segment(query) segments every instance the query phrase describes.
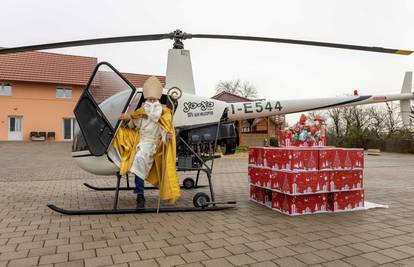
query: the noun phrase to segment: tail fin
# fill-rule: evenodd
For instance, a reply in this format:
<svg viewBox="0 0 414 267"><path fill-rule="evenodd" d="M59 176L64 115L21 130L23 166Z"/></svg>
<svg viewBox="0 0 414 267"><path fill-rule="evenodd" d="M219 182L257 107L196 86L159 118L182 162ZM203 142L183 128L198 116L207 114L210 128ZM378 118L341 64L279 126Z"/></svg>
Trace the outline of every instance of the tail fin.
<svg viewBox="0 0 414 267"><path fill-rule="evenodd" d="M410 100L401 100L400 103L401 115L403 123L406 127L411 125L410 112L411 114L411 104ZM412 72L406 72L405 74L401 92L403 94L412 93Z"/></svg>

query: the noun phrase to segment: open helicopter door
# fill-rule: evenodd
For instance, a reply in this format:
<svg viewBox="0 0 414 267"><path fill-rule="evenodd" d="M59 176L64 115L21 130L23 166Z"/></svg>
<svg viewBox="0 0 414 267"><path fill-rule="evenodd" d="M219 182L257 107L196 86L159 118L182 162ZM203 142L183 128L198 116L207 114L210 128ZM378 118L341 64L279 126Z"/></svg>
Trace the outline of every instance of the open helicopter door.
<svg viewBox="0 0 414 267"><path fill-rule="evenodd" d="M119 116L126 110L136 91L135 87L125 78L111 65L105 62L101 62L96 67L90 79L86 88L82 94L74 110L75 115L85 141L91 154L95 156L102 156L107 150L120 124ZM134 96L134 101L138 98Z"/></svg>

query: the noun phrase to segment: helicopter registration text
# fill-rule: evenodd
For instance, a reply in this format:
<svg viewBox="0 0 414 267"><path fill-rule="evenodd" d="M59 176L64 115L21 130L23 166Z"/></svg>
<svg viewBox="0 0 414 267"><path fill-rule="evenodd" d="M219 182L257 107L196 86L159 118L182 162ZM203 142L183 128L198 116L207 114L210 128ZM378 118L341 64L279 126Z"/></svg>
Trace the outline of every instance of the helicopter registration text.
<svg viewBox="0 0 414 267"><path fill-rule="evenodd" d="M235 113L243 112L247 114L250 113L263 113L261 112L269 113L275 110L281 111L282 107L279 101L263 101L259 102L247 102L242 104L241 107L239 104L236 109L235 104L231 104L231 110L232 114L237 114Z"/></svg>

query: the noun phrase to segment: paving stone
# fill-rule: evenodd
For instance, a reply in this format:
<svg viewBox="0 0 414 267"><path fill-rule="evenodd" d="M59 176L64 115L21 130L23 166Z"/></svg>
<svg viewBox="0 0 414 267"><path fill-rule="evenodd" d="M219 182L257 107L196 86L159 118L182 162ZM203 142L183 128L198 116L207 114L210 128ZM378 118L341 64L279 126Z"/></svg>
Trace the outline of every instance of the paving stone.
<svg viewBox="0 0 414 267"><path fill-rule="evenodd" d="M71 252L75 251L79 251L83 249L83 246L80 244L69 244L71 245L66 245L58 246L57 249L57 253Z"/></svg>
<svg viewBox="0 0 414 267"><path fill-rule="evenodd" d="M266 250L273 254L277 256L278 257L287 257L292 256L297 254L298 253L286 247L279 247L275 248Z"/></svg>
<svg viewBox="0 0 414 267"><path fill-rule="evenodd" d="M345 258L342 260L348 263L349 263L354 266L357 266L366 267L379 265L377 263L371 260L365 258L361 256L354 256L352 257Z"/></svg>
<svg viewBox="0 0 414 267"><path fill-rule="evenodd" d="M205 242L209 247L214 248L216 248L228 246L232 245L223 239L221 238L219 239L217 239L209 240Z"/></svg>
<svg viewBox="0 0 414 267"><path fill-rule="evenodd" d="M283 257L285 258L281 258L273 260L274 262L280 266L293 267L298 267L307 266L302 262L293 257Z"/></svg>
<svg viewBox="0 0 414 267"><path fill-rule="evenodd" d="M208 249L210 248L203 242L198 242L196 243L184 244L185 247L190 251L198 251Z"/></svg>
<svg viewBox="0 0 414 267"><path fill-rule="evenodd" d="M122 254L122 251L120 247L108 247L106 248L100 248L96 249L96 253L98 257L107 256L115 255L118 254Z"/></svg>
<svg viewBox="0 0 414 267"><path fill-rule="evenodd" d="M64 262L68 261L68 253L60 253L62 254L58 254L41 256L39 261L39 265L49 264L56 263Z"/></svg>
<svg viewBox="0 0 414 267"><path fill-rule="evenodd" d="M26 257L28 254L28 250L23 250L21 251L16 251L18 252L13 251L1 253L0 256L0 261L4 261L16 259L20 259Z"/></svg>
<svg viewBox="0 0 414 267"><path fill-rule="evenodd" d="M113 262L116 264L131 262L139 260L140 258L136 252L127 252L129 253L117 254L112 255Z"/></svg>
<svg viewBox="0 0 414 267"><path fill-rule="evenodd" d="M323 263L323 266L330 267L350 267L354 266L341 260L334 260L336 261L326 262L328 263Z"/></svg>
<svg viewBox="0 0 414 267"><path fill-rule="evenodd" d="M295 255L294 257L303 262L309 265L312 265L324 262L326 261L325 259L313 253L303 253L305 254Z"/></svg>
<svg viewBox="0 0 414 267"><path fill-rule="evenodd" d="M34 249L38 248L42 248L44 243L44 241L38 241L34 242L30 242L13 245L7 246L3 246L5 247L9 247L14 249L9 250L2 250L0 247L0 252L3 252L12 251L16 250L14 248L16 248L17 251L22 250ZM17 249L16 247L17 245Z"/></svg>
<svg viewBox="0 0 414 267"><path fill-rule="evenodd" d="M207 267L219 267L217 266L224 267L233 267L234 265L232 264L224 258L220 258L218 259L214 259L201 262Z"/></svg>
<svg viewBox="0 0 414 267"><path fill-rule="evenodd" d="M161 248L165 255L169 256L174 255L178 255L183 253L187 253L188 251L183 245L179 245L177 246L172 246Z"/></svg>
<svg viewBox="0 0 414 267"><path fill-rule="evenodd" d="M270 261L265 261L263 262L255 263L250 265L250 266L255 267L275 267L280 266Z"/></svg>
<svg viewBox="0 0 414 267"><path fill-rule="evenodd" d="M327 261L332 261L337 260L345 257L341 254L332 250L327 249L325 250L319 250L312 252L315 254L323 258Z"/></svg>
<svg viewBox="0 0 414 267"><path fill-rule="evenodd" d="M89 258L96 257L96 255L95 250L81 250L83 251L70 252L69 255L69 261L73 261L81 259L85 259Z"/></svg>
<svg viewBox="0 0 414 267"><path fill-rule="evenodd" d="M338 247L333 247L332 250L333 250L348 257L357 255L363 253L359 250L357 250L348 246L342 246Z"/></svg>
<svg viewBox="0 0 414 267"><path fill-rule="evenodd" d="M410 255L401 251L391 248L389 249L387 249L378 251L378 253L380 253L386 256L396 259L402 259L410 257Z"/></svg>
<svg viewBox="0 0 414 267"><path fill-rule="evenodd" d="M30 257L37 256L51 255L56 253L57 248L55 247L47 247L43 248L40 248L30 249L28 256Z"/></svg>
<svg viewBox="0 0 414 267"><path fill-rule="evenodd" d="M229 262L236 266L238 266L255 263L256 261L256 260L249 256L245 254L240 254L236 255L227 257L226 258Z"/></svg>
<svg viewBox="0 0 414 267"><path fill-rule="evenodd" d="M85 259L85 267L95 267L108 266L112 266L113 264L113 260L112 262L111 256L103 256L105 257L101 257L89 258Z"/></svg>
<svg viewBox="0 0 414 267"><path fill-rule="evenodd" d="M28 257L30 258L26 258L11 260L8 265L10 267L20 267L29 266L33 266L37 265L38 261L39 261L39 257Z"/></svg>
<svg viewBox="0 0 414 267"><path fill-rule="evenodd" d="M206 260L210 259L209 258L206 254L201 251L198 251L194 252L184 253L180 255L187 263L198 262Z"/></svg>
<svg viewBox="0 0 414 267"><path fill-rule="evenodd" d="M252 252L252 250L248 247L242 244L238 244L240 245L228 246L227 246L224 248L233 254L239 254L243 253Z"/></svg>
<svg viewBox="0 0 414 267"><path fill-rule="evenodd" d="M147 259L156 258L160 257L165 256L165 255L161 249L157 248L156 249L152 249L148 250L138 251L138 253L142 260L143 259Z"/></svg>
<svg viewBox="0 0 414 267"><path fill-rule="evenodd" d="M165 241L163 240L158 240L156 241L150 241L144 242L145 246L149 249L158 248L166 247L170 245Z"/></svg>
<svg viewBox="0 0 414 267"><path fill-rule="evenodd" d="M370 252L372 253L367 253L359 255L361 256L377 263L380 264L388 263L394 261L394 259L390 257L384 255L376 252Z"/></svg>
<svg viewBox="0 0 414 267"><path fill-rule="evenodd" d="M231 255L231 253L227 250L223 248L215 248L217 249L212 249L204 250L203 252L207 254L210 258L220 258L225 257Z"/></svg>
<svg viewBox="0 0 414 267"><path fill-rule="evenodd" d="M414 255L414 247L408 246L409 245L406 245L402 246L394 247L394 249L398 250L411 255Z"/></svg>
<svg viewBox="0 0 414 267"><path fill-rule="evenodd" d="M54 264L54 267L83 267L84 265L84 261L82 260L77 260L75 261L71 261L59 263Z"/></svg>
<svg viewBox="0 0 414 267"><path fill-rule="evenodd" d="M396 261L395 264L397 264L399 266L414 266L414 258L408 258L410 259L405 259L400 261Z"/></svg>
<svg viewBox="0 0 414 267"><path fill-rule="evenodd" d="M172 255L174 256L168 256L156 258L156 260L161 267L168 266L175 266L182 265L186 263L181 257L177 255Z"/></svg>
<svg viewBox="0 0 414 267"><path fill-rule="evenodd" d="M131 262L129 263L130 267L159 267L158 263L153 259L149 259L151 260L147 260L137 261Z"/></svg>
<svg viewBox="0 0 414 267"><path fill-rule="evenodd" d="M273 259L277 258L279 257L265 250L261 250L263 251L257 251L249 253L247 253L247 255L253 258L257 261L269 261Z"/></svg>

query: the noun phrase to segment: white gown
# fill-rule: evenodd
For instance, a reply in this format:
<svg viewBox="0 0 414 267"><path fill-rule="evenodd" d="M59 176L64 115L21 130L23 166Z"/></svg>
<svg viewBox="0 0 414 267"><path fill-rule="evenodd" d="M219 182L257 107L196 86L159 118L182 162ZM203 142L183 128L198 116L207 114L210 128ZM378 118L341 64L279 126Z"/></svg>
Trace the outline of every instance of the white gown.
<svg viewBox="0 0 414 267"><path fill-rule="evenodd" d="M166 138L166 132L159 127L158 123L150 119L143 118L129 121L128 126L131 128L138 128L140 132L140 141L137 150L130 172L136 175L142 179L146 179L152 166L154 159L154 155L156 151L158 145L161 141L165 142Z"/></svg>

